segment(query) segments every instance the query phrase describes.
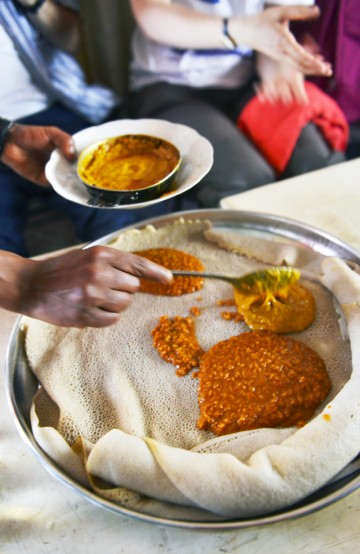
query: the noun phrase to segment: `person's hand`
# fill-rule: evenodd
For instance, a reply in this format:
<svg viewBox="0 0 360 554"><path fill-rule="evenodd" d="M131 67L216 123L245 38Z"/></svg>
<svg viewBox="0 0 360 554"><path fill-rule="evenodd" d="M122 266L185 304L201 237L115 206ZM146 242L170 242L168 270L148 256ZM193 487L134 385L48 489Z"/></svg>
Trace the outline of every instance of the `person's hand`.
<svg viewBox="0 0 360 554"><path fill-rule="evenodd" d="M324 61L322 57L307 50L297 42L294 36L289 29L289 22L297 20L306 20L318 17L320 13L318 7L292 6L280 6L269 8L258 14L247 17L252 48L276 60L286 62L291 65L294 69L306 75L316 75L331 76L332 72L330 64Z"/></svg>
<svg viewBox="0 0 360 554"><path fill-rule="evenodd" d="M96 327L104 327L112 324L118 320L120 312L126 309L130 303L133 294L139 290L140 278L152 279L164 283L169 283L172 279L172 272L140 256L105 246L94 246L82 250L77 249L55 257L42 260L25 259L6 252L7 274L6 283L12 283L2 288L2 307L55 325L82 328L87 326Z"/></svg>
<svg viewBox="0 0 360 554"><path fill-rule="evenodd" d="M324 59L321 53L321 49L319 44L318 43L312 36L312 35L307 32L303 33L299 41L306 51L312 54L320 57Z"/></svg>
<svg viewBox="0 0 360 554"><path fill-rule="evenodd" d="M41 126L23 125L15 123L10 129L6 137L6 141L1 159L1 161L25 178L43 186L49 186L45 174L45 166L52 152L55 148L59 148L63 155L70 161L75 160L75 149L71 135L68 134L56 127L48 126Z"/></svg>
<svg viewBox="0 0 360 554"><path fill-rule="evenodd" d="M255 87L260 103L268 102L272 103L281 102L285 104L289 104L294 101L300 104L308 104L308 99L305 87L305 82L304 75L300 72L295 70L286 62L278 62L262 54L258 54L257 59L257 72L261 81Z"/></svg>

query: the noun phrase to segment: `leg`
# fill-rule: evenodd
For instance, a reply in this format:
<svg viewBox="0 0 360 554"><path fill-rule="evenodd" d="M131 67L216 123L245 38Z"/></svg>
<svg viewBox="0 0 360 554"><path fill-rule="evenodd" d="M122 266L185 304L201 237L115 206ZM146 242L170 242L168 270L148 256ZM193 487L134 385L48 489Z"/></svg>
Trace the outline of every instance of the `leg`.
<svg viewBox="0 0 360 554"><path fill-rule="evenodd" d="M332 150L322 136L320 131L314 124L310 123L303 128L294 150L287 166L281 178L284 179L329 166L345 161L345 156L342 152Z"/></svg>
<svg viewBox="0 0 360 554"><path fill-rule="evenodd" d="M199 206L209 208L217 207L223 197L245 191L275 181L275 176L272 169L230 119L222 111L212 104L196 97L198 94L184 87L174 87L170 85L159 84L148 88L137 94L136 101L137 117L154 117L187 125L193 128L210 141L214 148L214 164L210 171L204 178L186 197L195 195Z"/></svg>
<svg viewBox="0 0 360 554"><path fill-rule="evenodd" d="M25 227L28 198L24 190L28 183L4 165L0 163L0 188L1 192L0 213L0 249L13 252L22 256L28 256L28 253L24 238L24 231Z"/></svg>
<svg viewBox="0 0 360 554"><path fill-rule="evenodd" d="M23 118L19 120L20 123L32 125L45 125L56 126L69 134L73 134L91 125L86 120L75 114L65 107L59 104L55 104L47 109Z"/></svg>
<svg viewBox="0 0 360 554"><path fill-rule="evenodd" d="M66 200L60 196L57 195L51 199L51 207L62 212L65 212L72 221L74 225L77 236L81 242L90 242L130 225L140 222L146 219L162 215L173 211L173 200L171 199L158 203L148 207L137 209L113 209L89 208Z"/></svg>
<svg viewBox="0 0 360 554"><path fill-rule="evenodd" d="M350 132L349 143L347 148L346 155L347 159L352 159L360 157L360 122L350 123Z"/></svg>

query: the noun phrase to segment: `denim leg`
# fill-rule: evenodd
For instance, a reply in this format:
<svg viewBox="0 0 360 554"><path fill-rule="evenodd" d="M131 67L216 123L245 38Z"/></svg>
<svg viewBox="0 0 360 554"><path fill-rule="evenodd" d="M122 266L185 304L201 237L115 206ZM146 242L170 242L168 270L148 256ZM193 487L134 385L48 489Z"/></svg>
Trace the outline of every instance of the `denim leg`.
<svg viewBox="0 0 360 554"><path fill-rule="evenodd" d="M77 236L81 242L90 242L130 225L142 222L143 220L173 212L173 200L171 199L144 208L126 209L114 209L92 208L73 203L65 199L58 195L52 197L50 203L52 208L64 213L70 218L74 225Z"/></svg>
<svg viewBox="0 0 360 554"><path fill-rule="evenodd" d="M27 186L27 182L18 176L11 170L4 165L0 163L0 188L1 192L0 211L0 249L13 252L22 256L28 256L28 251L24 239L24 232L26 221L26 214L29 198L26 192Z"/></svg>

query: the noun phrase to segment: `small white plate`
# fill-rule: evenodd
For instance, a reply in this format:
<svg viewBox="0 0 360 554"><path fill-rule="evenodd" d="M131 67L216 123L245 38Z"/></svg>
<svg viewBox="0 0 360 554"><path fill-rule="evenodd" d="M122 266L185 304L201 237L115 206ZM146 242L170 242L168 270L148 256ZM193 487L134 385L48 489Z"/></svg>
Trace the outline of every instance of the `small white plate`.
<svg viewBox="0 0 360 554"><path fill-rule="evenodd" d="M159 198L150 201L133 204L112 206L113 209L134 209L151 205L168 199L183 193L197 184L211 169L213 162L213 148L210 142L190 127L162 120L150 119L125 119L110 122L85 129L73 135L76 150L78 155L86 146L113 136L128 134L147 134L165 139L173 143L179 150L182 158L182 162L174 188L171 192ZM89 205L90 196L77 174L77 162L69 163L57 148L52 154L45 168L46 177L57 193L70 201L87 206Z"/></svg>

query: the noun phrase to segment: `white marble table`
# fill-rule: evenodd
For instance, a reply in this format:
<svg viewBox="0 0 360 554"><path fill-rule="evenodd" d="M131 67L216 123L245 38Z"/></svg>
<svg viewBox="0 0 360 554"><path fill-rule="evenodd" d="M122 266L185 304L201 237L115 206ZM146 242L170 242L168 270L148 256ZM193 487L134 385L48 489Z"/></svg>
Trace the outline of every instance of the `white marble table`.
<svg viewBox="0 0 360 554"><path fill-rule="evenodd" d="M264 554L287 554L354 553L359 550L360 536L360 489L324 509L299 519L290 520L269 526L226 531L193 531L160 526L121 516L93 505L50 475L40 464L18 433L5 397L4 371L0 375L0 552L6 554L93 554L101 552L108 554L118 553L207 554L219 553ZM338 236L360 250L360 227L358 213L360 194L360 160L278 184L272 185L224 200L224 207L275 213L303 220ZM0 310L0 354L3 366L10 333L17 316Z"/></svg>
<svg viewBox="0 0 360 554"><path fill-rule="evenodd" d="M323 169L290 179L257 188L247 192L227 197L221 203L221 208L255 211L274 214L298 220L317 227L333 235L337 236L360 252L360 158Z"/></svg>

